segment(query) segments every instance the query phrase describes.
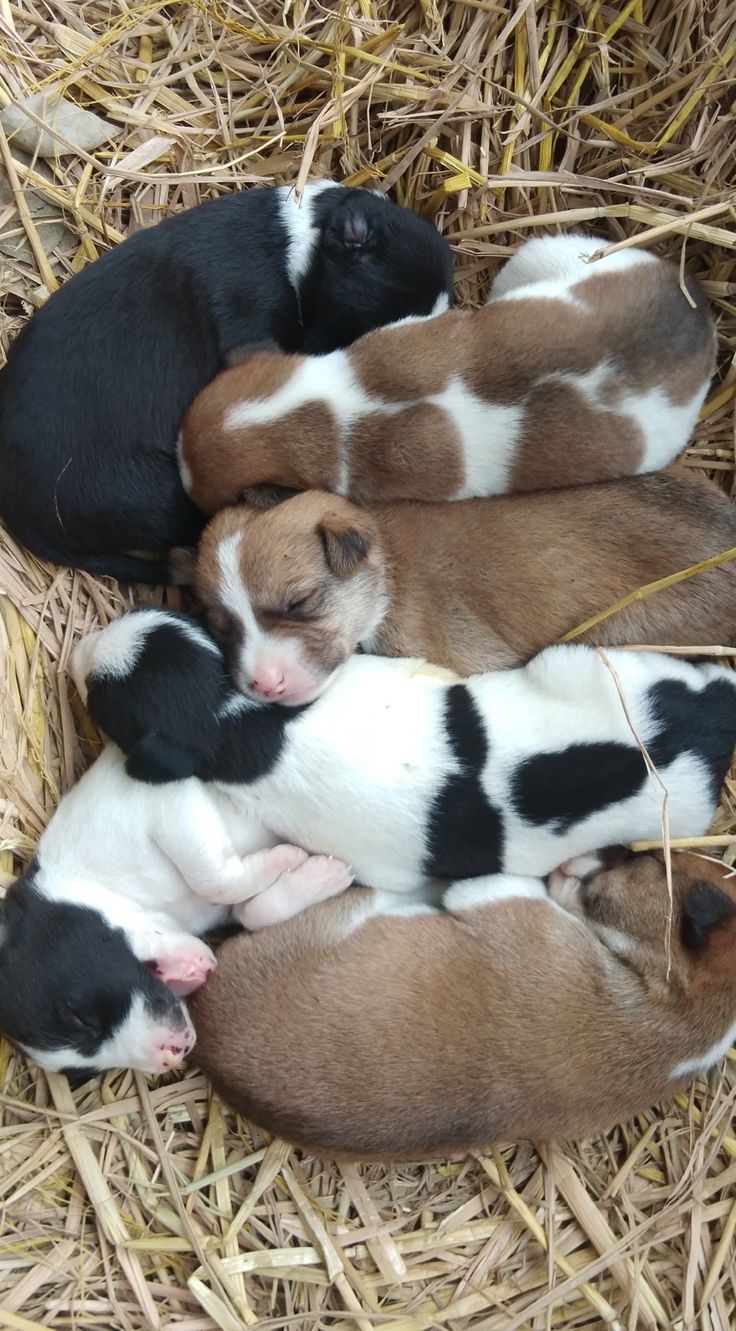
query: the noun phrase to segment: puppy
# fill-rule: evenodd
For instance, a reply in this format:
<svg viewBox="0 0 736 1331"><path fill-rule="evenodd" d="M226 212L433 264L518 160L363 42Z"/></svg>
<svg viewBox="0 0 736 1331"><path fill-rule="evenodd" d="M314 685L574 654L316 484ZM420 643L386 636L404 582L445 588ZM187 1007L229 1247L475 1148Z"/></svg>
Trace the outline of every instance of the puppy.
<svg viewBox="0 0 736 1331"><path fill-rule="evenodd" d="M715 486L682 467L665 473L536 494L434 505L418 503L372 504L367 510L322 491L306 491L263 513L244 506L220 511L200 539L195 572L196 588L210 627L225 649L231 673L243 693L293 705L325 689L337 668L357 649L392 656L422 656L465 675L488 669L517 665L638 586L736 546L736 508ZM641 642L677 645L731 643L736 619L736 570L730 563L642 600L593 628L581 640L606 645Z"/></svg>
<svg viewBox="0 0 736 1331"><path fill-rule="evenodd" d="M20 880L9 890L0 909L0 1030L42 1066L79 1073L126 1065L157 1073L179 1065L195 1038L181 999L202 984L215 966L214 955L198 936L233 921L252 929L272 924L348 886L353 879L346 865L329 857L311 856L291 845L279 845L256 818L248 818L226 795L191 778L174 785L144 786L127 773L124 755L111 744L61 802L39 842L34 860ZM177 644L184 656L189 638ZM208 651L217 668L220 658Z"/></svg>
<svg viewBox="0 0 736 1331"><path fill-rule="evenodd" d="M151 610L125 616L85 642L83 668L88 710L94 721L127 753L129 774L151 783L197 776L227 793L240 811L262 821L277 838L345 859L361 884L393 892L422 891L436 881L498 873L545 874L567 859L617 841L658 837L662 828L662 789L647 769L632 724L669 790L669 825L672 836L702 835L711 821L736 738L736 674L713 664L697 665L653 653L609 652L610 668L592 647L552 647L521 668L479 675L454 685L418 670L415 662L364 656L349 659L317 702L300 708L262 706L242 696L214 664L213 644L201 643L188 618Z"/></svg>
<svg viewBox="0 0 736 1331"><path fill-rule="evenodd" d="M594 263L588 261L602 245L598 239L571 234L532 240L502 269L483 310L450 312L431 322L411 321L367 336L350 349L319 358L285 357L268 351L223 374L196 398L184 421L179 458L184 485L194 502L208 514L240 499L247 487L270 483L298 489L320 488L364 502L402 499L453 500L593 482L657 470L672 461L688 441L714 372L715 329L702 291L688 282L689 300L676 269L644 251L631 248Z"/></svg>
<svg viewBox="0 0 736 1331"><path fill-rule="evenodd" d="M146 561L125 551L163 552L195 543L204 519L182 490L176 463L176 436L182 416L198 392L226 366L260 345L321 355L388 321L448 309L453 295L450 250L427 220L387 202L383 195L324 182L307 186L300 206L290 187L255 189L217 199L138 232L66 283L32 319L15 343L0 381L0 516L17 538L43 558L126 579L153 582L168 581L173 573L165 560Z"/></svg>
<svg viewBox="0 0 736 1331"><path fill-rule="evenodd" d="M537 879L499 876L454 885L445 896L448 913L409 919L381 918L381 895L352 892L267 933L231 939L220 949L218 970L193 1001L198 1041L194 1056L227 1104L265 1128L320 1155L354 1158L414 1159L487 1145L492 1140L589 1137L653 1105L722 1058L736 1037L736 889L725 867L691 855L674 856L672 918L663 863L654 856L637 856L611 869L597 858L583 865L584 878L556 875L549 894Z"/></svg>

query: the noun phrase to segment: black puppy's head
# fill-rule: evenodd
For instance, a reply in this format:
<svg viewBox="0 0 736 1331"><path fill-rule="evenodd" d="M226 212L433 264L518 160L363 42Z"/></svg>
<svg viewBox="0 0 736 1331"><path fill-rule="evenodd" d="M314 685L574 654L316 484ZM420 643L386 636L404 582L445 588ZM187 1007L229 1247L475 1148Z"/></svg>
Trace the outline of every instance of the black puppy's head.
<svg viewBox="0 0 736 1331"><path fill-rule="evenodd" d="M443 312L453 304L453 276L450 250L431 222L416 213L391 203L384 194L365 189L337 187L321 192L312 203L314 220L319 229L319 241L314 247L309 267L300 284L299 295L304 333L303 352L317 355L347 345L366 332L409 316L424 316Z"/></svg>
<svg viewBox="0 0 736 1331"><path fill-rule="evenodd" d="M218 713L235 690L228 678L221 650L199 621L190 616L153 608L133 611L78 642L70 659L71 672L93 722L127 754L126 770L132 778L155 784L195 777L205 778L215 763L220 736Z"/></svg>
<svg viewBox="0 0 736 1331"><path fill-rule="evenodd" d="M130 1067L157 1074L177 1066L193 1046L195 1033L183 1004L155 975L152 968L135 955L122 928L113 928L96 909L51 899L37 889L38 867L36 860L8 892L0 907L0 1031L44 1068L84 1078L109 1068Z"/></svg>

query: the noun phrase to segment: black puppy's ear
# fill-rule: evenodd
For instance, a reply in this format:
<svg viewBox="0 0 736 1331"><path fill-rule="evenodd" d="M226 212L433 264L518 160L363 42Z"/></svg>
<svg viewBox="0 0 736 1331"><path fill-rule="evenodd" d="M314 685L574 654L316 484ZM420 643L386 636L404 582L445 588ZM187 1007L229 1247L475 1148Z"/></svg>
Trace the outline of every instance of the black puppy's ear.
<svg viewBox="0 0 736 1331"><path fill-rule="evenodd" d="M161 784L186 779L196 775L197 765L194 753L168 740L157 731L152 731L134 744L127 757L125 765L127 774L133 779L150 784Z"/></svg>
<svg viewBox="0 0 736 1331"><path fill-rule="evenodd" d="M353 525L345 525L344 521L326 518L318 529L328 566L337 577L344 578L352 576L369 553L372 542L371 533Z"/></svg>
<svg viewBox="0 0 736 1331"><path fill-rule="evenodd" d="M243 503L258 511L266 511L275 507L302 492L297 489L271 484L263 484L246 488L241 497Z"/></svg>
<svg viewBox="0 0 736 1331"><path fill-rule="evenodd" d="M708 942L713 930L732 920L736 914L736 904L723 890L710 880L701 880L693 883L688 889L685 895L682 909L681 934L683 945L691 951L700 951Z"/></svg>

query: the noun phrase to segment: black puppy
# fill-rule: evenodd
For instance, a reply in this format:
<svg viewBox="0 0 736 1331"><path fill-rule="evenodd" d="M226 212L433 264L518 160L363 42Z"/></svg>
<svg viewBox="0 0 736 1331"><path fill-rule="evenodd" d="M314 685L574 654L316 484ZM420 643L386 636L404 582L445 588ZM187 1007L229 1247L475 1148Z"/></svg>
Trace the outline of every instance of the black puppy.
<svg viewBox="0 0 736 1331"><path fill-rule="evenodd" d="M346 345L372 328L409 316L447 309L452 299L452 264L446 244L426 219L389 203L383 195L324 182L306 187L300 207L290 187L256 189L211 201L137 233L65 284L32 319L14 344L0 383L0 517L17 538L41 557L130 580L161 582L173 576L166 559L148 560L124 552L166 553L171 547L194 545L205 520L181 489L175 449L178 424L195 396L227 365L256 345L273 344L288 352L323 353Z"/></svg>

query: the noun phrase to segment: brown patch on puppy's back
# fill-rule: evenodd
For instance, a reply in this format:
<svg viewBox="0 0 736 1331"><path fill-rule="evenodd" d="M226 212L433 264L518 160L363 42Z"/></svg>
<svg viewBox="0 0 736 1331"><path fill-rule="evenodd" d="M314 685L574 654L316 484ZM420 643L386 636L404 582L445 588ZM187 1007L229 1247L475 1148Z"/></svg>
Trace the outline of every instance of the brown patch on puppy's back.
<svg viewBox="0 0 736 1331"><path fill-rule="evenodd" d="M631 417L591 407L583 394L573 385L558 381L548 381L532 391L527 400L511 473L511 491L535 491L622 478L636 474L644 456L644 442L638 427ZM545 447L547 430L556 445L552 448ZM559 453L560 441L564 441L564 454Z"/></svg>
<svg viewBox="0 0 736 1331"><path fill-rule="evenodd" d="M346 444L350 496L358 501L414 499L430 502L451 499L463 487L465 476L462 442L449 412L437 405L418 403L396 413L386 414L377 412L361 418L356 425L354 450L349 435Z"/></svg>

